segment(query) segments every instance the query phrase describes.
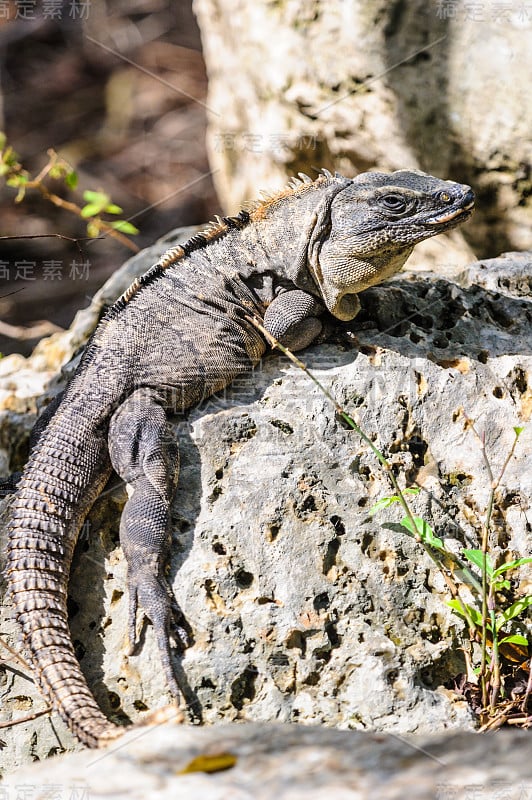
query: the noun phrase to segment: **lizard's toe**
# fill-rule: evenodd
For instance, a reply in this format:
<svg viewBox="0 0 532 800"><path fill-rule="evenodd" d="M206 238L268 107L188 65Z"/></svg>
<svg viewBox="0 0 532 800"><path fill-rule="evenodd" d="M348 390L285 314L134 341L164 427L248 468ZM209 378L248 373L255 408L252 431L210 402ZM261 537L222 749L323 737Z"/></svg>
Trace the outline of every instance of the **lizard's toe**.
<svg viewBox="0 0 532 800"><path fill-rule="evenodd" d="M170 588L169 590L171 597L171 613L170 632L176 648L181 652L194 644L192 630L176 600Z"/></svg>
<svg viewBox="0 0 532 800"><path fill-rule="evenodd" d="M129 578L130 604L130 617L129 621L130 639L133 652L135 648L134 641L135 637L137 607L140 606L145 615L153 625L162 665L169 690L175 697L179 697L180 693L173 665L173 655L172 651L174 647L181 652L192 644L192 631L181 610L165 578L160 575L153 574L150 570L146 569Z"/></svg>

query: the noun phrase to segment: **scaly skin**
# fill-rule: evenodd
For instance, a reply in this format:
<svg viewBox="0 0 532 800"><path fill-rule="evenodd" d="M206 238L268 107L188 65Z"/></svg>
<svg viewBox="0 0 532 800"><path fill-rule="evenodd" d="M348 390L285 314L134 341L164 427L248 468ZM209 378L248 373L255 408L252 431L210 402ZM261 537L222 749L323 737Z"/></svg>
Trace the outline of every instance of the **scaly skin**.
<svg viewBox="0 0 532 800"><path fill-rule="evenodd" d="M38 438L12 501L7 573L9 592L40 687L77 737L90 747L101 746L125 730L110 723L101 712L82 675L71 643L66 608L68 578L74 546L85 516L114 469L127 483L129 497L122 516L120 538L127 560L130 604L129 633L133 647L138 604L153 623L169 688L177 696L179 692L172 665L171 636L184 647L188 637L164 571L170 541L169 512L178 477L178 450L165 414L188 408L230 383L235 376L255 365L266 351L266 343L249 318L255 315L279 341L297 351L311 343L323 331L319 317L326 309L340 320L351 320L359 310L358 292L383 280L401 268L416 243L464 221L473 207L473 194L468 187L415 172L401 171L389 175L368 172L352 180L325 173L313 182L305 176L283 192L234 217L220 220L184 245L168 252L145 276L136 280L105 316L94 333L78 369L57 408L38 424Z"/></svg>

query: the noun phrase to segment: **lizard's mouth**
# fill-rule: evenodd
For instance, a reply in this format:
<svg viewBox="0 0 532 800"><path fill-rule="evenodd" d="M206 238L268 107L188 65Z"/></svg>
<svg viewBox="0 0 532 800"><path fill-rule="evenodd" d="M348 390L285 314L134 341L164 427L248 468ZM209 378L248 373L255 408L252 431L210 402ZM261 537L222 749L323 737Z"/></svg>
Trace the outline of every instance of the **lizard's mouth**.
<svg viewBox="0 0 532 800"><path fill-rule="evenodd" d="M426 225L445 225L451 222L464 220L470 216L474 207L475 202L474 198L468 200L467 204L451 211L451 210L430 219L424 221Z"/></svg>

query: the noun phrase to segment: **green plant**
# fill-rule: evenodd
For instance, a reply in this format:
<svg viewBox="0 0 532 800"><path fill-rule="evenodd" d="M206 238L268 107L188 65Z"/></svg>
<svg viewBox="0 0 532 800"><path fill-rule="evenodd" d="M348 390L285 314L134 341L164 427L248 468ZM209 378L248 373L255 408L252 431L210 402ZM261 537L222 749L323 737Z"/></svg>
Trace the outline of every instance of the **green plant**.
<svg viewBox="0 0 532 800"><path fill-rule="evenodd" d="M136 234L139 230L126 219L108 220L102 218L102 214L119 215L124 210L113 202L105 192L87 190L82 193L86 204L81 206L74 202L67 200L51 190L46 180L62 181L64 188L68 191L77 190L78 176L71 166L52 149L47 150L48 161L39 173L33 178L23 166L16 152L8 143L4 133L0 131L0 175L8 186L16 190L15 203L21 203L29 190L36 190L48 201L57 207L65 209L86 221L87 236L94 238L102 234L112 236L134 252L138 251L139 247L125 234Z"/></svg>
<svg viewBox="0 0 532 800"><path fill-rule="evenodd" d="M87 203L81 210L81 216L85 219L91 219L87 226L87 232L89 236L98 236L100 231L101 214L104 213L117 215L122 213L123 209L119 206L111 202L110 198L106 193L87 190L83 192L83 198ZM113 230L128 234L137 234L139 231L133 224L126 220L121 219L107 223Z"/></svg>
<svg viewBox="0 0 532 800"><path fill-rule="evenodd" d="M496 704L501 687L500 670L500 648L504 645L512 644L527 648L530 643L528 638L518 633L511 633L511 622L520 618L532 604L532 595L527 595L512 602L506 600L505 595L500 594L503 589L511 590L510 581L502 576L522 565L532 562L532 558L522 558L510 561L495 569L490 554L478 549L464 551L464 556L480 570L482 579L481 608L467 603L466 608L468 617L472 618L482 637L482 659L479 671L484 704L492 711ZM458 615L464 616L463 610L453 598L448 604ZM488 692L491 685L491 693L488 701Z"/></svg>
<svg viewBox="0 0 532 800"><path fill-rule="evenodd" d="M484 522L482 526L482 547L478 549L465 549L461 555L480 572L479 579L468 569L464 571L462 561L445 548L444 542L436 536L426 521L419 517L415 517L417 531L426 546L437 550L461 568L455 572L470 589L476 602L467 604L458 593L448 603L455 613L467 621L472 642L480 642L480 666L476 669L480 685L482 706L492 715L501 694L501 646L514 645L522 650L523 660L530 642L523 634L512 632L512 623L521 619L532 603L532 594L515 600L503 593L511 590L511 584L506 575L524 564L532 563L532 558L526 557L512 560L495 567L490 550L491 523L496 499L496 494L523 428L514 427L515 438L498 476L495 480L486 451L484 438L479 435L470 419L466 417L467 423L480 441L484 460L487 467L490 481L490 493ZM378 500L369 513L375 513L400 500L396 495ZM400 525L412 534L413 530L409 516L401 520ZM403 489L404 494L417 494L419 489Z"/></svg>

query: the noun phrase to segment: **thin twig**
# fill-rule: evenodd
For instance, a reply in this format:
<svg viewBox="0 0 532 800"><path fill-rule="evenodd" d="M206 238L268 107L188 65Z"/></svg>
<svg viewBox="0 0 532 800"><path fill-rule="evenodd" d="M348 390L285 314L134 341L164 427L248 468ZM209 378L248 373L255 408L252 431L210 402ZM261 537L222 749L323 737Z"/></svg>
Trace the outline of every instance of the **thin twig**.
<svg viewBox="0 0 532 800"><path fill-rule="evenodd" d="M71 237L57 233L51 233L47 234L34 234L12 235L0 235L0 240L9 240L47 238L59 238L77 244L82 241L93 241L95 237Z"/></svg>
<svg viewBox="0 0 532 800"><path fill-rule="evenodd" d="M527 703L530 696L532 692L532 657L529 666L529 676L525 693L522 703L520 707L521 711L525 712Z"/></svg>
<svg viewBox="0 0 532 800"><path fill-rule="evenodd" d="M36 189L48 201L57 207L71 212L80 218L84 219L81 207L74 202L68 201L51 191L43 182L54 168L70 169L69 165L58 155L54 149L50 148L47 152L49 160L35 177L28 180L28 172L22 168L20 162L12 165L12 173L21 178L25 176L25 181L21 187L22 195L17 197L16 203L22 199L23 194L29 189ZM98 217L94 217L90 220L95 229L115 239L135 253L139 252L140 248L130 239L110 224ZM32 238L29 235L15 238Z"/></svg>
<svg viewBox="0 0 532 800"><path fill-rule="evenodd" d="M97 239L102 239L105 237L70 237L62 234L54 233L48 234L33 234L11 235L4 235L0 236L0 240L36 239L45 238L58 238L72 243L76 245L80 254L83 256L83 250L81 246L81 242L88 241L94 241ZM15 291L20 291L23 289L19 289ZM10 293L14 294L15 292Z"/></svg>
<svg viewBox="0 0 532 800"><path fill-rule="evenodd" d="M12 727L16 725L31 721L39 717L49 713L53 710L51 705L49 705L42 710L33 712L20 718L9 721L0 722L0 729L8 728Z"/></svg>
<svg viewBox="0 0 532 800"><path fill-rule="evenodd" d="M482 557L481 575L482 583L481 608L481 661L479 677L480 681L483 707L488 707L487 642L488 614L488 576L487 572L490 526L493 509L495 492L495 482L491 465L486 450L485 434L480 435L471 419L465 413L464 415L471 429L479 442L481 453L488 475L490 483L490 491L487 509L482 531L481 545ZM496 631L491 634L495 640Z"/></svg>
<svg viewBox="0 0 532 800"><path fill-rule="evenodd" d="M9 292L3 295L0 295L0 299L4 299L5 298L16 294L22 291L26 287L21 287L17 289Z"/></svg>
<svg viewBox="0 0 532 800"><path fill-rule="evenodd" d="M26 184L26 188L34 188L38 189L44 198L49 201L57 207L67 210L73 213L77 216L83 219L81 212L81 207L70 201L65 200L54 193L49 191L44 185L31 181ZM126 236L101 219L96 218L92 218L91 222L101 231L120 242L135 253L139 252L140 248Z"/></svg>
<svg viewBox="0 0 532 800"><path fill-rule="evenodd" d="M0 644L9 652L13 659L17 661L23 668L27 670L31 673L32 669L26 660L13 648L9 645L3 637L0 637ZM27 679L33 681L33 678L29 677Z"/></svg>
<svg viewBox="0 0 532 800"><path fill-rule="evenodd" d="M254 316L247 316L248 320L258 329L272 348L277 348L294 364L305 373L332 404L336 412L360 437L369 447L389 477L398 499L410 523L412 533L439 569L453 598L457 600L468 625L471 640L478 639L478 627L461 598L454 577L456 566L462 571L464 581L475 587L475 591L482 596L482 642L481 687L483 707L488 709L488 686L491 679L491 695L489 699L489 710L493 711L499 696L501 681L495 610L495 584L488 576L489 537L496 492L514 452L521 429L515 427L515 440L496 480L486 450L485 437L479 435L470 419L465 415L470 426L479 440L484 461L490 479L490 495L482 535L482 582L481 586L461 559L445 549L432 546L422 536L404 493L400 487L391 464L368 436L338 402L334 396L315 376L302 361L276 339L264 326L261 319ZM491 625L493 642L489 678L487 674L487 640L488 620ZM492 729L504 724L507 715L499 715L487 722L483 729ZM532 690L532 676L527 691L527 698Z"/></svg>

